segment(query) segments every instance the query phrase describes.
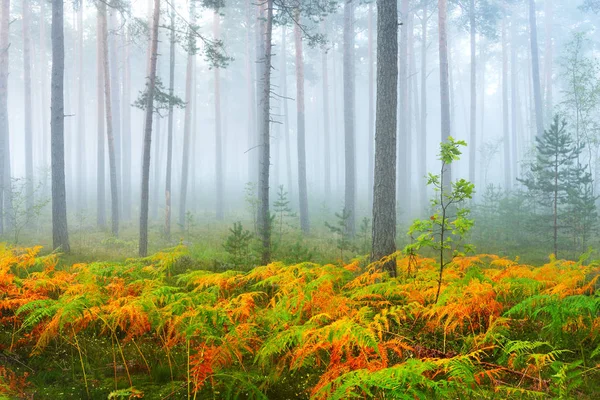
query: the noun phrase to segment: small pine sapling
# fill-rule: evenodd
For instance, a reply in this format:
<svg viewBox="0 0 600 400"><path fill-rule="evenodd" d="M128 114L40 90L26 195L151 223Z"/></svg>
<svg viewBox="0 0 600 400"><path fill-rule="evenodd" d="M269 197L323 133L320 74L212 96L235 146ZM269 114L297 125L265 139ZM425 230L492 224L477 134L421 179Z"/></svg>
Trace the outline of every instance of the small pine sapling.
<svg viewBox="0 0 600 400"><path fill-rule="evenodd" d="M359 229L359 237L361 242L360 247L361 253L369 253L370 249L372 237L371 236L372 232L371 225L371 221L368 217L364 217L361 222Z"/></svg>
<svg viewBox="0 0 600 400"><path fill-rule="evenodd" d="M258 208L259 202L258 197L256 192L257 188L257 184L254 182L247 182L245 186L245 200L247 207L247 209L250 214L253 225L253 231L257 234L258 212Z"/></svg>
<svg viewBox="0 0 600 400"><path fill-rule="evenodd" d="M444 269L455 257L472 250L472 246L467 244L461 245L461 241L473 225L473 220L468 219L470 210L461 206L465 200L472 198L474 191L474 184L464 179L460 179L453 182L447 182L447 168L454 161L459 160L461 154L460 146L466 146L466 142L449 137L447 142L441 144L441 149L439 157L442 163L440 174L436 175L429 173L427 184L433 186L436 193L435 197L431 199L432 215L426 220L414 219L408 233L414 241L403 249L407 255L413 255L422 248L430 248L438 252L439 273L435 304L439 299Z"/></svg>
<svg viewBox="0 0 600 400"><path fill-rule="evenodd" d="M353 248L350 234L347 229L347 222L350 216L350 212L344 208L341 213L334 213L338 221L333 225L325 222L326 227L330 230L330 232L337 236L336 244L338 249L340 250L340 257L343 264L344 260L344 252L349 251Z"/></svg>
<svg viewBox="0 0 600 400"><path fill-rule="evenodd" d="M277 200L274 202L273 207L275 213L273 217L275 217L279 226L279 242L281 242L283 234L283 226L285 218L295 217L295 214L290 207L290 202L288 198L288 193L284 190L284 186L280 184L277 196Z"/></svg>
<svg viewBox="0 0 600 400"><path fill-rule="evenodd" d="M241 222L235 222L232 228L229 229L230 235L227 237L223 246L229 255L229 261L235 268L242 267L248 267L250 263L250 254L249 247L253 236L249 231L244 229Z"/></svg>

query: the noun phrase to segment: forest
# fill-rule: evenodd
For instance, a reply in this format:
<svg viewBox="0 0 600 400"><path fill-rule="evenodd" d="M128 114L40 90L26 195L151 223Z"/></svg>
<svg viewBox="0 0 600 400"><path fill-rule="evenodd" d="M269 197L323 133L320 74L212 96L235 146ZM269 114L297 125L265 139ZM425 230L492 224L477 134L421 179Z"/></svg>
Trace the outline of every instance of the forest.
<svg viewBox="0 0 600 400"><path fill-rule="evenodd" d="M600 391L600 0L0 0L0 399L58 399L597 399Z"/></svg>

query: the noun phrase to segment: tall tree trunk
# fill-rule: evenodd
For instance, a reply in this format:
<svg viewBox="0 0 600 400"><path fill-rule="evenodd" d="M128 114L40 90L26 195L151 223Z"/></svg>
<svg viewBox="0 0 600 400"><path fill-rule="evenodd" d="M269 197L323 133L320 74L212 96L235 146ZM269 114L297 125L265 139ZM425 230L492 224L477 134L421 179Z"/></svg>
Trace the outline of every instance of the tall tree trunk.
<svg viewBox="0 0 600 400"><path fill-rule="evenodd" d="M158 216L158 210L160 201L159 197L160 189L160 172L161 168L160 161L160 155L163 120L160 114L155 112L154 117L155 132L154 149L154 156L153 183L151 186L153 194L152 195L150 219L155 220ZM157 76L160 80L160 64L157 67ZM159 39L159 50L160 48L160 41Z"/></svg>
<svg viewBox="0 0 600 400"><path fill-rule="evenodd" d="M171 216L172 212L171 207L171 186L172 164L173 132L173 105L171 102L169 105L168 121L167 144L167 157L166 166L165 189L165 235L169 240L171 236ZM175 10L173 5L171 3L170 22L171 29L170 36L170 47L169 70L169 95L172 97L174 93L175 58L175 43L176 39L175 30ZM154 161L158 164L158 159Z"/></svg>
<svg viewBox="0 0 600 400"><path fill-rule="evenodd" d="M425 178L427 173L427 61L428 33L428 23L429 19L428 10L428 2L424 0L422 9L421 54L421 129L418 142L419 154L418 160L419 196L419 203L424 210L427 203L427 191Z"/></svg>
<svg viewBox="0 0 600 400"><path fill-rule="evenodd" d="M331 150L330 127L329 89L327 50L322 50L322 71L323 99L324 147L324 171L325 175L324 180L324 184L325 204L331 204ZM325 21L322 22L323 34L326 35L327 31L326 23ZM373 174L369 171L370 176ZM372 169L372 165L368 168Z"/></svg>
<svg viewBox="0 0 600 400"><path fill-rule="evenodd" d="M111 86L112 80L110 74L108 48L108 31L106 9L106 4L101 2L100 8L102 27L102 42L104 70L105 103L106 117L106 128L109 158L110 181L111 187L111 231L114 236L118 236L119 232L119 204L117 176L117 170L115 148L115 139L113 131L115 125L113 122L113 104L111 92Z"/></svg>
<svg viewBox="0 0 600 400"><path fill-rule="evenodd" d="M4 219L9 217L6 212L11 189L10 184L10 175L9 171L10 161L4 158L9 155L9 132L8 109L8 85L9 63L9 49L10 45L9 30L9 24L10 2L7 0L3 0L0 6L0 234L4 233ZM7 180L9 183L8 188L6 184Z"/></svg>
<svg viewBox="0 0 600 400"><path fill-rule="evenodd" d="M539 61L537 35L536 12L535 0L529 0L529 12L530 34L531 57L533 88L533 93L535 105L536 133L538 137L542 137L544 130L542 100L540 81Z"/></svg>
<svg viewBox="0 0 600 400"><path fill-rule="evenodd" d="M191 85L194 68L194 63L195 55L188 53L186 71L186 92L185 96L186 106L184 116L184 127L182 167L180 200L179 215L179 223L182 228L185 224L187 191L189 170L190 160L189 162L190 146L191 114L193 105L192 102L192 89ZM190 2L191 25L195 24L195 19L194 2Z"/></svg>
<svg viewBox="0 0 600 400"><path fill-rule="evenodd" d="M122 120L123 124L122 131L122 169L121 173L122 177L122 188L123 220L131 220L132 195L132 187L131 170L132 166L131 159L132 154L131 147L131 83L130 54L131 50L129 25L124 36L123 51L123 85Z"/></svg>
<svg viewBox="0 0 600 400"><path fill-rule="evenodd" d="M288 102L287 95L287 63L286 40L286 27L282 26L282 38L281 43L282 53L280 70L281 69L282 104L283 112L283 124L285 139L286 166L287 180L287 188L290 197L293 197L293 190L291 156L291 144L289 124Z"/></svg>
<svg viewBox="0 0 600 400"><path fill-rule="evenodd" d="M355 146L355 66L354 45L355 41L354 22L354 9L355 5L354 0L346 0L344 7L344 46L343 59L344 101L345 173L345 197L344 208L348 216L346 220L346 230L349 236L352 237L355 235L356 204L356 168L355 161L356 157Z"/></svg>
<svg viewBox="0 0 600 400"><path fill-rule="evenodd" d="M222 220L224 216L224 191L223 187L224 183L223 164L223 146L221 110L220 70L218 67L214 69L214 95L215 117L215 136L216 152L215 157L216 163L215 167L216 191L216 216L217 220ZM216 41L220 40L220 18L217 10L215 11L213 16L214 40Z"/></svg>
<svg viewBox="0 0 600 400"><path fill-rule="evenodd" d="M448 54L447 25L447 0L438 0L439 51L440 77L440 91L441 113L441 138L442 142L446 142L451 134L450 105L449 69ZM446 182L451 182L452 176L451 168L448 164L445 171L445 174L447 178Z"/></svg>
<svg viewBox="0 0 600 400"><path fill-rule="evenodd" d="M553 73L553 39L552 35L553 17L553 0L545 0L545 54L544 58L545 66L545 106L551 116L552 113L553 103L553 83L552 79Z"/></svg>
<svg viewBox="0 0 600 400"><path fill-rule="evenodd" d="M42 134L41 141L42 154L41 161L41 167L46 171L50 164L48 160L50 153L49 146L50 140L50 136L48 132L48 108L49 110L47 93L49 92L47 86L47 71L48 65L46 57L47 42L46 37L47 33L46 22L46 14L45 7L46 1L41 1L40 4L40 81L41 91L40 95L41 101ZM47 194L47 184L48 174L44 171L43 175L44 183L44 194Z"/></svg>
<svg viewBox="0 0 600 400"><path fill-rule="evenodd" d="M111 8L107 27L108 26L110 31L108 37L109 49L110 55L109 59L110 63L110 77L111 101L112 123L114 143L115 167L117 193L121 194L121 117L120 113L121 107L120 103L121 99L119 73L119 61L117 47L116 32L118 28L118 22L116 16L117 11ZM119 216L124 205L118 197Z"/></svg>
<svg viewBox="0 0 600 400"><path fill-rule="evenodd" d="M150 153L151 147L152 125L152 118L154 107L154 96L156 77L157 52L158 38L158 31L160 12L160 0L154 0L154 9L152 21L149 64L148 69L149 73L147 81L147 103L145 109L144 144L143 146L142 167L141 211L140 212L140 231L139 254L142 257L147 256L148 240L148 211L149 189Z"/></svg>
<svg viewBox="0 0 600 400"><path fill-rule="evenodd" d="M257 135L256 106L255 77L253 65L256 61L252 53L252 11L251 7L254 4L250 1L245 1L246 40L245 44L246 50L246 68L247 106L248 113L247 117L248 135L248 143L247 147L248 159L248 182L256 182L257 178L257 159L256 155ZM282 48L285 49L284 45Z"/></svg>
<svg viewBox="0 0 600 400"><path fill-rule="evenodd" d="M477 72L476 57L476 29L475 6L475 0L470 0L469 16L470 22L470 55L471 59L470 72L471 76L470 87L471 91L470 98L470 132L469 155L469 179L471 182L475 182L476 150L477 148L476 137L476 125L477 117L476 113L477 103L477 87L476 76Z"/></svg>
<svg viewBox="0 0 600 400"><path fill-rule="evenodd" d="M299 211L300 211L300 223L302 231L306 234L310 231L308 205L306 166L305 133L305 110L304 87L304 66L302 42L302 33L299 25L300 21L299 11L296 10L296 21L294 25L295 50L296 54L295 58L296 62L296 83L297 93L296 97L297 111L297 140L298 162Z"/></svg>
<svg viewBox="0 0 600 400"><path fill-rule="evenodd" d="M105 133L104 120L105 116L104 103L104 74L103 70L104 66L103 42L102 38L103 36L102 19L100 9L98 7L97 16L97 107L97 224L99 228L104 228L106 224L105 185Z"/></svg>
<svg viewBox="0 0 600 400"><path fill-rule="evenodd" d="M374 95L374 70L373 47L373 18L373 3L369 3L368 14L368 68L369 92L368 129L368 191L368 205L371 209L373 205L374 166L374 141L375 119L374 110L375 112Z"/></svg>
<svg viewBox="0 0 600 400"><path fill-rule="evenodd" d="M373 221L372 250L371 257L372 261L377 261L396 252L396 176L396 134L398 90L397 86L398 74L398 31L397 0L379 0L377 4L378 21L377 26L377 91L376 114L375 150ZM383 266L391 276L396 277L396 263L393 258Z"/></svg>
<svg viewBox="0 0 600 400"><path fill-rule="evenodd" d="M401 8L400 17L401 21L400 34L399 57L399 75L398 79L399 87L399 117L397 123L398 128L397 149L397 199L403 199L403 205L404 217L409 217L411 208L409 184L409 160L410 144L408 126L409 117L408 111L408 22L409 0L401 0Z"/></svg>
<svg viewBox="0 0 600 400"><path fill-rule="evenodd" d="M29 220L33 216L34 196L33 154L32 101L31 68L31 43L30 20L30 5L29 0L23 0L22 6L23 18L22 26L23 32L23 51L24 95L24 111L25 115L24 122L25 172L26 182L26 207Z"/></svg>
<svg viewBox="0 0 600 400"><path fill-rule="evenodd" d="M512 145L511 156L512 165L511 163L512 179L516 178L519 174L518 167L517 141L518 133L518 115L520 107L518 107L518 77L517 70L518 72L517 47L517 27L514 12L510 22L511 24L510 40L511 46L510 65L511 75L510 79L511 91L511 141Z"/></svg>
<svg viewBox="0 0 600 400"><path fill-rule="evenodd" d="M503 134L504 156L504 185L505 190L510 190L512 181L510 157L510 139L508 93L508 56L506 28L506 22L507 18L505 10L502 20L502 29L501 33L502 45L502 99L503 121ZM505 0L503 6L506 7L506 0Z"/></svg>
<svg viewBox="0 0 600 400"><path fill-rule="evenodd" d="M52 29L51 33L52 45L52 68L51 91L51 148L52 182L52 213L53 235L53 249L59 249L63 252L69 252L70 250L67 221L66 192L65 186L64 127L64 42L63 19L63 0L52 0ZM8 18L8 1L3 1L3 20Z"/></svg>
<svg viewBox="0 0 600 400"><path fill-rule="evenodd" d="M264 34L264 41L261 46L265 52L261 54L262 58L260 68L261 73L259 109L259 125L258 123L260 139L258 195L259 205L257 218L258 222L258 229L262 243L262 251L261 260L264 265L270 262L271 254L271 223L269 207L269 179L270 157L270 106L271 84L272 54L272 33L273 11L273 0L267 0L261 7L261 15L265 16L259 21L261 36Z"/></svg>
<svg viewBox="0 0 600 400"><path fill-rule="evenodd" d="M77 17L78 37L77 41L78 55L78 97L77 120L77 130L76 173L75 173L77 197L77 208L81 213L85 208L85 195L86 191L85 184L85 165L84 161L85 155L85 108L84 106L85 102L83 70L83 4L79 4L79 8L77 11Z"/></svg>

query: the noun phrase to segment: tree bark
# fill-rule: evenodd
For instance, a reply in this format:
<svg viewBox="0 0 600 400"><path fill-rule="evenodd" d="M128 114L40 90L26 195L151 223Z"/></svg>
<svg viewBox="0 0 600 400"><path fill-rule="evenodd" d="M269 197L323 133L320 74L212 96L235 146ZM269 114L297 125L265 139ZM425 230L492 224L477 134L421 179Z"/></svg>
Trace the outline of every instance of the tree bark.
<svg viewBox="0 0 600 400"><path fill-rule="evenodd" d="M48 65L46 57L47 42L46 37L47 32L46 23L46 14L45 7L46 1L40 1L40 81L41 91L40 95L41 101L42 134L41 141L41 148L42 152L41 161L41 167L46 171L50 164L48 161L50 153L49 146L49 140L50 136L48 132L48 108L49 110L47 93L49 92L47 89L47 71ZM44 194L47 194L47 174L44 172Z"/></svg>
<svg viewBox="0 0 600 400"><path fill-rule="evenodd" d="M256 104L255 79L253 64L257 60L253 57L251 44L252 40L251 8L253 3L250 1L245 1L246 40L245 44L246 50L246 75L247 103L248 116L247 114L248 134L247 138L248 142L247 149L248 157L248 182L256 182L257 176L257 157L255 157L255 150L257 138Z"/></svg>
<svg viewBox="0 0 600 400"><path fill-rule="evenodd" d="M298 162L298 177L299 199L300 225L303 233L308 234L310 229L308 205L306 166L305 131L305 110L304 87L304 66L302 42L302 33L299 25L300 21L299 11L296 9L296 20L294 26L296 73L296 83L297 93L296 97L297 111L297 140Z"/></svg>
<svg viewBox="0 0 600 400"><path fill-rule="evenodd" d="M397 149L397 155L398 159L397 164L397 198L403 199L403 205L404 217L409 217L411 205L410 199L409 180L409 161L410 143L408 127L409 118L408 113L408 23L409 0L401 0L401 18L399 54L399 75L398 79L399 87L399 110L397 124L398 128Z"/></svg>
<svg viewBox="0 0 600 400"><path fill-rule="evenodd" d="M350 237L354 237L355 233L356 205L356 168L355 161L356 157L355 144L355 64L354 45L355 41L354 22L354 11L355 5L354 0L346 0L344 7L344 50L343 54L344 106L345 170L345 197L344 208L349 217L346 220L346 229L347 233Z"/></svg>
<svg viewBox="0 0 600 400"><path fill-rule="evenodd" d="M470 72L471 76L470 85L471 94L470 95L470 130L469 151L469 178L470 182L475 182L476 153L477 145L476 141L477 93L477 79L476 36L475 0L470 0L469 16L470 22L470 55L471 59Z"/></svg>
<svg viewBox="0 0 600 400"><path fill-rule="evenodd" d="M172 212L171 207L171 186L172 164L173 132L173 104L169 105L168 121L167 144L167 157L166 166L165 189L165 235L169 240L171 236L171 216ZM175 57L175 43L176 39L175 32L175 10L173 5L171 3L170 24L171 28L170 37L169 79L169 95L172 97L174 93ZM158 164L158 159L154 161Z"/></svg>
<svg viewBox="0 0 600 400"><path fill-rule="evenodd" d="M102 28L102 42L105 97L106 128L108 148L110 177L111 193L111 231L114 236L118 236L119 232L119 204L118 187L117 178L118 180L117 170L115 148L115 139L113 131L115 125L113 122L113 98L111 94L111 80L108 56L108 29L107 22L106 3L100 2L100 9Z"/></svg>
<svg viewBox="0 0 600 400"><path fill-rule="evenodd" d="M517 26L514 15L514 12L510 22L511 24L510 40L511 44L510 53L510 65L511 104L511 141L512 145L511 154L511 166L512 176L511 180L519 176L518 165L518 156L517 152L518 146L517 138L519 134L518 131L518 116L520 111L520 107L518 107L518 72L517 47Z"/></svg>
<svg viewBox="0 0 600 400"><path fill-rule="evenodd" d="M67 254L70 250L67 221L66 191L65 184L64 113L64 47L63 14L63 0L52 0L52 29L51 33L52 45L52 68L51 91L51 149L52 183L52 213L53 235L53 249L59 249ZM3 4L9 3L5 0Z"/></svg>
<svg viewBox="0 0 600 400"><path fill-rule="evenodd" d="M31 68L31 43L30 20L30 5L29 0L23 0L22 6L23 18L22 28L23 30L23 46L24 100L24 113L25 111L24 128L25 167L26 187L26 207L29 219L33 216L34 196L33 152L32 103Z"/></svg>
<svg viewBox="0 0 600 400"><path fill-rule="evenodd" d="M154 0L154 9L152 22L150 48L149 55L150 55L148 68L149 74L147 82L147 103L145 109L144 144L143 146L142 167L141 203L140 220L140 231L139 254L142 257L147 256L148 244L148 209L150 158L152 127L152 119L154 107L154 96L156 77L157 52L158 38L158 31L160 12L160 0Z"/></svg>
<svg viewBox="0 0 600 400"><path fill-rule="evenodd" d="M122 188L121 192L123 200L123 211L122 220L131 220L132 194L132 185L131 170L132 166L131 159L132 154L131 147L131 79L130 58L131 46L129 29L126 29L126 34L124 35L123 52L123 84L122 121L123 123L121 135L122 139L122 168L121 172L122 178Z"/></svg>
<svg viewBox="0 0 600 400"><path fill-rule="evenodd" d="M120 115L121 105L120 83L119 76L119 61L117 49L116 31L118 28L118 22L116 18L116 10L111 9L109 15L107 36L109 47L110 56L109 58L111 99L112 127L112 132L114 147L116 181L117 193L120 194L122 189L121 180L121 113ZM123 206L119 195L118 199L119 217Z"/></svg>
<svg viewBox="0 0 600 400"><path fill-rule="evenodd" d="M324 180L324 184L325 204L331 204L331 148L330 129L329 88L328 65L328 55L326 50L322 50L322 70L323 108L324 158L324 171L325 175ZM326 21L322 21L323 34L327 33ZM372 131L370 131L370 140L372 140ZM369 171L372 169L372 164L370 164ZM372 172L369 172L369 177L372 176ZM369 152L372 153L372 145ZM370 10L372 7L370 4ZM372 61L370 57L371 63L372 65Z"/></svg>
<svg viewBox="0 0 600 400"><path fill-rule="evenodd" d="M536 131L537 136L541 137L544 132L542 101L540 82L539 55L537 37L536 10L535 0L529 0L529 12L530 34L531 56L532 72L533 88L533 92L535 107Z"/></svg>
<svg viewBox="0 0 600 400"><path fill-rule="evenodd" d="M77 41L78 55L77 65L78 69L78 97L77 120L77 134L76 168L77 173L75 173L77 197L77 208L81 213L85 208L85 171L86 167L84 162L85 154L85 106L83 68L83 4L80 4L77 13L77 17L78 37Z"/></svg>
<svg viewBox="0 0 600 400"><path fill-rule="evenodd" d="M6 217L9 226L7 213L8 209L7 205L10 195L10 174L9 170L10 164L9 159L5 159L9 154L9 132L8 109L8 85L9 63L9 53L10 41L9 34L10 2L7 0L3 0L0 6L0 234L4 233L4 220ZM9 185L6 184L8 180Z"/></svg>
<svg viewBox="0 0 600 400"><path fill-rule="evenodd" d="M220 70L218 67L214 69L214 96L215 118L215 136L216 152L215 157L216 163L215 167L216 191L216 216L217 220L223 220L224 214L224 191L223 187L224 183L223 162L223 146L221 110ZM213 15L214 40L220 40L220 18L218 13L216 10Z"/></svg>
<svg viewBox="0 0 600 400"><path fill-rule="evenodd" d="M553 82L552 78L553 74L553 39L552 35L553 17L553 0L545 0L545 54L544 58L545 66L545 107L552 115L553 101Z"/></svg>
<svg viewBox="0 0 600 400"><path fill-rule="evenodd" d="M419 196L419 203L424 210L427 203L426 175L427 173L427 63L428 23L429 19L428 10L428 1L423 1L422 17L421 48L421 129L418 142L419 154L418 160Z"/></svg>
<svg viewBox="0 0 600 400"><path fill-rule="evenodd" d="M262 251L261 260L264 265L270 262L271 254L271 223L269 207L269 179L270 157L270 106L271 84L272 54L272 33L273 11L273 0L268 0L261 6L261 15L264 15L259 24L261 33L264 33L264 41L261 46L264 50L263 57L260 68L261 75L259 109L259 126L260 142L258 188L258 229L262 244Z"/></svg>
<svg viewBox="0 0 600 400"><path fill-rule="evenodd" d="M378 20L377 27L377 90L376 113L374 185L372 256L372 261L377 261L396 252L395 240L396 236L396 134L398 91L397 85L398 77L398 31L397 0L378 0L377 5ZM394 259L383 265L392 277L396 277L396 263Z"/></svg>
<svg viewBox="0 0 600 400"><path fill-rule="evenodd" d="M281 69L282 104L283 112L283 126L285 138L286 167L287 179L287 188L290 198L293 197L293 184L292 177L291 154L291 143L289 124L288 102L287 93L287 66L286 27L282 26L282 38L281 43L282 53L280 70Z"/></svg>
<svg viewBox="0 0 600 400"><path fill-rule="evenodd" d="M103 70L104 66L104 58L102 42L103 33L101 12L99 7L97 13L97 105L97 224L99 228L104 228L106 224L105 185L105 141L104 136L105 132L104 121L105 116L104 103L104 74Z"/></svg>

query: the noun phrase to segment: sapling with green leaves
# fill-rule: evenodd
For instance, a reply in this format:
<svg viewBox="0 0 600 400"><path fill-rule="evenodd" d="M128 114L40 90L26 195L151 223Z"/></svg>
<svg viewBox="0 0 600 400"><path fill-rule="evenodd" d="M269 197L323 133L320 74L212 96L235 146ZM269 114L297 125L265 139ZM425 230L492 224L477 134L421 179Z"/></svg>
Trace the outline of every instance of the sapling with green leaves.
<svg viewBox="0 0 600 400"><path fill-rule="evenodd" d="M284 186L280 185L277 195L277 199L273 205L273 209L275 213L274 217L277 219L279 227L279 242L281 242L283 234L283 226L285 218L295 217L295 214L290 207L290 202L288 198L288 193L284 190Z"/></svg>
<svg viewBox="0 0 600 400"><path fill-rule="evenodd" d="M351 238L350 233L347 229L347 221L350 217L350 213L344 208L341 213L334 213L338 221L333 225L325 222L326 227L330 230L330 232L337 236L336 244L338 249L340 250L340 257L342 262L344 262L344 252L347 251L352 250L353 247Z"/></svg>
<svg viewBox="0 0 600 400"><path fill-rule="evenodd" d="M249 267L250 261L250 252L249 247L253 236L249 231L244 229L241 222L235 222L232 228L229 229L230 233L223 246L229 255L229 262L234 265L235 268L242 267Z"/></svg>
<svg viewBox="0 0 600 400"><path fill-rule="evenodd" d="M473 226L473 220L469 219L470 209L463 207L465 200L472 199L474 192L474 184L464 179L459 179L453 182L447 180L447 169L450 164L460 159L461 152L459 147L467 145L465 141L459 140L449 137L447 142L442 142L439 158L442 164L439 175L428 173L427 184L433 187L436 194L431 200L432 215L427 220L415 219L408 232L414 242L405 247L404 252L410 256L424 248L430 248L438 253L439 273L435 303L439 299L444 269L454 258L472 250L472 245L461 243L463 239Z"/></svg>

